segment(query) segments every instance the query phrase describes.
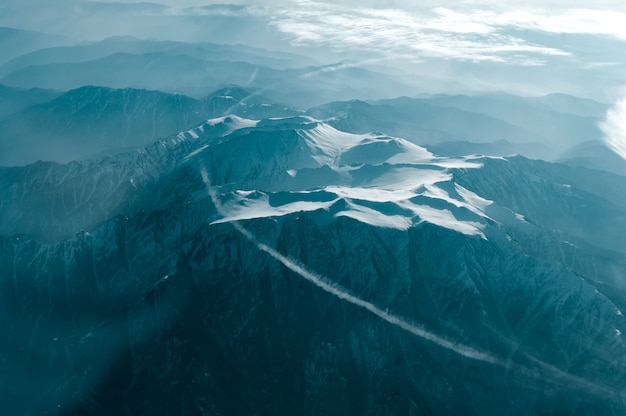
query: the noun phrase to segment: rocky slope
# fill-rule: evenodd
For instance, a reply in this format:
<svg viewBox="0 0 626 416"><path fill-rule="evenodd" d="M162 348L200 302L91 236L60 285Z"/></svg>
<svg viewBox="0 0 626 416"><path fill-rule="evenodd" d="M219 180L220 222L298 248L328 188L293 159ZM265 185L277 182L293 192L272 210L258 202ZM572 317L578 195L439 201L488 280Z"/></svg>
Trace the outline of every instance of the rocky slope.
<svg viewBox="0 0 626 416"><path fill-rule="evenodd" d="M83 414L450 414L624 414L625 406L624 283L624 186L620 176L521 158L441 158L405 140L380 134L348 134L305 116L257 121L230 116L212 120L135 152L64 165L42 163L0 171L0 321L5 333L0 344L0 399L10 414L78 415Z"/></svg>

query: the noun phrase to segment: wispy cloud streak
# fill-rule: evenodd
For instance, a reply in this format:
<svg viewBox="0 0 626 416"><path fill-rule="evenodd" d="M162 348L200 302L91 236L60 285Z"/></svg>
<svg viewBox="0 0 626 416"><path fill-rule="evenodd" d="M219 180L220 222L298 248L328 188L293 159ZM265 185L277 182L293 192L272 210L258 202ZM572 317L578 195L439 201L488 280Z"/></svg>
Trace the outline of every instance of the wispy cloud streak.
<svg viewBox="0 0 626 416"><path fill-rule="evenodd" d="M608 147L621 157L626 160L626 97L617 102L609 109L605 118L600 124L600 127L604 134L604 140Z"/></svg>
<svg viewBox="0 0 626 416"><path fill-rule="evenodd" d="M548 58L570 56L570 51L531 42L514 33L527 30L535 32L604 35L626 40L626 13L606 10L569 9L560 11L555 15L546 10L516 11L472 10L455 10L440 7L418 11L392 9L350 8L320 2L304 0L297 2L297 7L283 9L272 24L277 30L291 36L293 44L328 47L338 52L351 51L365 51L391 57L400 56L404 57L411 56L416 61L426 58L438 58L454 60L481 62L495 62L520 65L543 65Z"/></svg>
<svg viewBox="0 0 626 416"><path fill-rule="evenodd" d="M401 10L348 9L311 2L302 2L303 7L296 11L286 10L273 24L279 31L293 36L293 44L323 46L327 46L336 51L355 50L374 52L386 56L411 56L416 61L426 58L439 58L469 61L485 61L529 65L535 65L543 63L537 56L567 56L568 52L553 48L533 44L513 36L497 32L496 27L471 15L467 15L440 8L420 15Z"/></svg>

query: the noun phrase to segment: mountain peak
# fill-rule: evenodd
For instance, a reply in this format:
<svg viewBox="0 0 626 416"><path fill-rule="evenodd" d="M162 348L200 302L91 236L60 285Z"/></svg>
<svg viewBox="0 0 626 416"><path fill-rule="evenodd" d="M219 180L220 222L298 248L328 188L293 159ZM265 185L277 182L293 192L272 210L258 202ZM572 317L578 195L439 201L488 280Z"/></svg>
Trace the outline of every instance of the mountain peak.
<svg viewBox="0 0 626 416"><path fill-rule="evenodd" d="M243 100L251 95L252 93L238 86L231 85L233 86L227 86L214 91L207 96L205 100L209 100L213 98L218 98L231 97L234 101L238 102Z"/></svg>

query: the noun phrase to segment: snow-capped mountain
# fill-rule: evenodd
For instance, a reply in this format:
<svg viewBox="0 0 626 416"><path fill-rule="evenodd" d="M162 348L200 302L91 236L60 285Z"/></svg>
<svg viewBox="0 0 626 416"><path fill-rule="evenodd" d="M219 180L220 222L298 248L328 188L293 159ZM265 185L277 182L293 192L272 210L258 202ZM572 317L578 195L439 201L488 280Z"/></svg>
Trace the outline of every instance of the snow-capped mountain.
<svg viewBox="0 0 626 416"><path fill-rule="evenodd" d="M256 119L231 114L212 119L135 151L67 164L43 163L0 169L0 321L5 334L0 344L0 402L9 403L8 414L496 414L562 414L569 412L615 415L625 412L624 279L626 268L623 232L626 219L626 185L619 175L515 157L441 157L405 139L378 133L347 133L306 115Z"/></svg>
<svg viewBox="0 0 626 416"><path fill-rule="evenodd" d="M521 97L504 94L485 94L480 95L437 95L412 98L405 97L367 102L356 100L345 102L334 102L312 108L307 112L314 117L325 120L338 129L358 133L373 131L383 131L406 138L418 144L435 148L439 147L444 153L458 155L464 150L474 149L481 153L497 156L505 156L519 152L527 157L553 161L566 149L589 140L599 141L602 137L598 124L607 109L607 104L564 95L556 95L540 97Z"/></svg>

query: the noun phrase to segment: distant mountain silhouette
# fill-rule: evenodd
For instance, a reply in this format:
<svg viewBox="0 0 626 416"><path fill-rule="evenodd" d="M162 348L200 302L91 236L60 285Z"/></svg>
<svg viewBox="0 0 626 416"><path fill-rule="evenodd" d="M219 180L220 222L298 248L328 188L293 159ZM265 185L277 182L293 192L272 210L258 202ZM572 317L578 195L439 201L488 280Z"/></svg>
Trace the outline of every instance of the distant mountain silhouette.
<svg viewBox="0 0 626 416"><path fill-rule="evenodd" d="M204 42L184 43L186 42L146 40L129 37L112 37L101 41L69 46L50 47L23 54L0 66L0 76L6 76L13 72L32 66L41 66L50 64L77 63L100 59L118 53L122 53L139 55L143 54L158 53L190 56L198 59L214 61L230 61L247 62L254 65L260 65L275 68L302 67L311 65L315 62L306 57L282 52L270 51L243 45L223 45Z"/></svg>
<svg viewBox="0 0 626 416"><path fill-rule="evenodd" d="M208 119L228 114L238 114L252 118L274 117L298 114L296 110L274 103L263 97L235 87L229 87L213 92L201 100L182 95L138 89L114 89L105 87L85 86L68 92L50 101L29 106L0 121L0 164L9 165L29 163L40 159L63 162L92 156L96 154L143 146L155 140L192 127Z"/></svg>
<svg viewBox="0 0 626 416"><path fill-rule="evenodd" d="M56 36L38 32L12 28L8 27L0 27L0 51L3 51L0 55L0 65L16 57L39 49L61 45L68 45L76 42L72 40L61 36Z"/></svg>
<svg viewBox="0 0 626 416"><path fill-rule="evenodd" d="M361 101L336 102L309 109L308 114L321 119L327 119L330 124L341 130L359 133L371 131L379 131L406 138L420 144L432 144L453 141L462 141L489 142L504 139L515 142L541 141L543 138L523 128L484 114L463 110L457 108L432 105L427 101L404 97L400 98L369 103Z"/></svg>
<svg viewBox="0 0 626 416"><path fill-rule="evenodd" d="M603 141L597 140L583 142L564 151L559 155L557 160L561 163L574 166L581 166L597 170L602 170L615 173L622 175L626 175L626 161L609 148Z"/></svg>
<svg viewBox="0 0 626 416"><path fill-rule="evenodd" d="M50 100L62 94L63 93L54 91L35 88L15 88L6 86L0 84L0 120L5 117L22 109L30 105L42 103Z"/></svg>
<svg viewBox="0 0 626 416"><path fill-rule="evenodd" d="M436 95L422 99L426 103L446 108L455 108L491 116L531 132L537 139L530 141L540 141L547 145L556 149L564 149L576 144L589 140L602 138L602 134L598 126L598 121L608 106L602 103L561 94L543 97L526 98L507 94L485 94L481 95Z"/></svg>

